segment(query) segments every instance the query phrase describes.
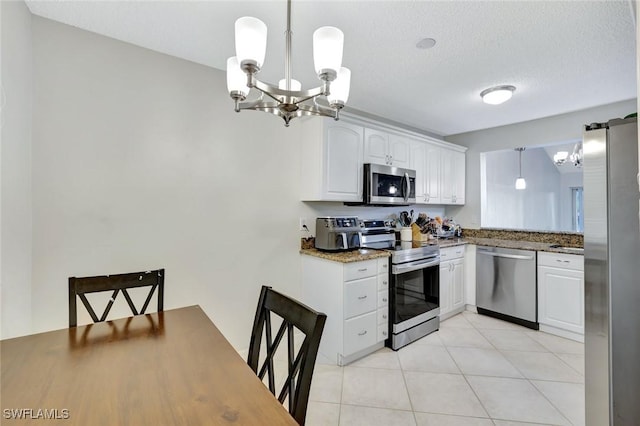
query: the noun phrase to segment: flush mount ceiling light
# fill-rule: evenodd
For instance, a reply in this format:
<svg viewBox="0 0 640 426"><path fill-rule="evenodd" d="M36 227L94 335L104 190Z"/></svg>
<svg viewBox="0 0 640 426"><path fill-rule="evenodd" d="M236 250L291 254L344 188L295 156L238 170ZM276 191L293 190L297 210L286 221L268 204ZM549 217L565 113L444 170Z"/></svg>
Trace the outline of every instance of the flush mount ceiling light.
<svg viewBox="0 0 640 426"><path fill-rule="evenodd" d="M571 163L576 167L582 167L583 155L583 150L582 143L579 142L574 146L573 151L570 155L567 151L560 151L555 154L553 158L555 164L559 166L567 163L567 159Z"/></svg>
<svg viewBox="0 0 640 426"><path fill-rule="evenodd" d="M483 101L488 104L495 105L501 104L505 102L511 98L516 88L511 85L503 85L486 89L481 92L480 95Z"/></svg>
<svg viewBox="0 0 640 426"><path fill-rule="evenodd" d="M519 152L519 176L516 180L515 184L515 188L518 190L522 190L526 189L526 182L524 178L522 176L522 152L526 149L523 147L519 147L521 148L515 148L515 150Z"/></svg>
<svg viewBox="0 0 640 426"><path fill-rule="evenodd" d="M313 115L331 117L338 121L340 111L346 103L349 95L351 73L349 69L341 66L344 34L336 27L321 27L313 33L313 54L316 73L322 82L321 86L308 90L302 90L300 82L291 78L291 0L287 0L287 17L285 63L285 76L277 86L262 82L255 77L263 65L266 51L267 26L257 18L249 17L239 18L235 24L235 36L236 56L227 59L227 85L230 96L235 102L235 111L246 110L257 110L272 113L282 118L288 128L291 119L305 115ZM258 99L244 102L251 88L261 92ZM317 103L320 97L326 98L326 104Z"/></svg>

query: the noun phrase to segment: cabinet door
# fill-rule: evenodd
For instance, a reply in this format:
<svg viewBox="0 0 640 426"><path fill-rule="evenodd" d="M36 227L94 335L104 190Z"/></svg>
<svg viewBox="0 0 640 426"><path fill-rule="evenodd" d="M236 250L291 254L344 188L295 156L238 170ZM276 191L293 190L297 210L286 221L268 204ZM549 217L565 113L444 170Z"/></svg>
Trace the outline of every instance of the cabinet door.
<svg viewBox="0 0 640 426"><path fill-rule="evenodd" d="M440 188L441 182L441 155L442 149L436 146L430 145L426 145L425 166L425 191L426 195L425 200L427 204L441 204L441 192Z"/></svg>
<svg viewBox="0 0 640 426"><path fill-rule="evenodd" d="M451 291L452 309L456 309L464 306L465 302L464 291L464 259L457 259L452 262L452 274Z"/></svg>
<svg viewBox="0 0 640 426"><path fill-rule="evenodd" d="M465 192L465 154L460 152L447 149L442 149L441 170L440 177L441 175L441 200L443 204L464 204Z"/></svg>
<svg viewBox="0 0 640 426"><path fill-rule="evenodd" d="M406 138L400 136L394 135L389 135L389 147L388 151L389 157L389 164L395 167L405 168L409 168L410 162L410 141Z"/></svg>
<svg viewBox="0 0 640 426"><path fill-rule="evenodd" d="M419 142L415 142L411 144L410 161L410 168L416 171L416 204L427 204L427 185L426 187L427 178L425 166L426 162L427 144Z"/></svg>
<svg viewBox="0 0 640 426"><path fill-rule="evenodd" d="M388 151L389 137L390 136L386 133L366 128L364 130L364 163L372 163L376 164L389 165L389 155Z"/></svg>
<svg viewBox="0 0 640 426"><path fill-rule="evenodd" d="M545 266L540 266L538 270L538 283L539 323L548 325L580 334L584 334L584 273L580 271L570 270Z"/></svg>
<svg viewBox="0 0 640 426"><path fill-rule="evenodd" d="M363 169L362 165L363 145L363 127L341 122L336 123L329 123L326 128L325 155L326 160L325 165L323 199L335 201L362 201L362 189Z"/></svg>
<svg viewBox="0 0 640 426"><path fill-rule="evenodd" d="M452 279L451 262L442 262L440 265L440 277L439 275L440 293L439 297L440 305L440 315L444 315L452 310L451 299L451 283Z"/></svg>
<svg viewBox="0 0 640 426"><path fill-rule="evenodd" d="M453 180L455 185L454 190L455 199L454 200L454 204L458 204L461 205L465 204L465 197L466 161L466 157L465 153L461 152L453 152L454 175Z"/></svg>

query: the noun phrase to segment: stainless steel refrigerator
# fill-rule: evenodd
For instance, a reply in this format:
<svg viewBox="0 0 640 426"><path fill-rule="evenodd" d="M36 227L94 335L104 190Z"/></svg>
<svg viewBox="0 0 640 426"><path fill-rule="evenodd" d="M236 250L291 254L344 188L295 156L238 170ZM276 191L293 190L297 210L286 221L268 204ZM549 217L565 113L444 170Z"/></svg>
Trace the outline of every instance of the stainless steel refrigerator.
<svg viewBox="0 0 640 426"><path fill-rule="evenodd" d="M591 426L616 425L640 425L640 200L637 119L613 119L608 122L586 126L583 136L585 280L585 369L586 425Z"/></svg>

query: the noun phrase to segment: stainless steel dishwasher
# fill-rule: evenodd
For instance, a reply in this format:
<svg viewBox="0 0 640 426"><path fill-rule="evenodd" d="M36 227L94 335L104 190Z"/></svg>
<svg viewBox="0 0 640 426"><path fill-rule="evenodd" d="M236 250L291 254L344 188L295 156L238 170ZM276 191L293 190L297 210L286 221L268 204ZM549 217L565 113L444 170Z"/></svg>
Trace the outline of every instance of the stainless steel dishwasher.
<svg viewBox="0 0 640 426"><path fill-rule="evenodd" d="M478 246L476 261L476 292L478 313L488 315L525 326L534 329L539 329L537 318L537 305L536 252L534 251L489 247Z"/></svg>

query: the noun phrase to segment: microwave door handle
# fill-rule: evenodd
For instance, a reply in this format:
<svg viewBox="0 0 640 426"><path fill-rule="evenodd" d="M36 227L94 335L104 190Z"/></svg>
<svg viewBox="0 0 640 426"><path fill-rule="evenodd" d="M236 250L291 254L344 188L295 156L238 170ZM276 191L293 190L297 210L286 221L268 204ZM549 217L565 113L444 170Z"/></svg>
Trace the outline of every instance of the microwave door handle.
<svg viewBox="0 0 640 426"><path fill-rule="evenodd" d="M406 202L408 199L410 195L410 178L408 174L408 173L405 172L403 177L405 189L404 187L404 201Z"/></svg>

